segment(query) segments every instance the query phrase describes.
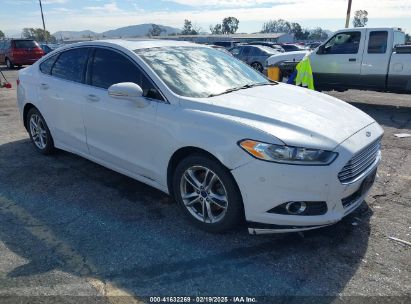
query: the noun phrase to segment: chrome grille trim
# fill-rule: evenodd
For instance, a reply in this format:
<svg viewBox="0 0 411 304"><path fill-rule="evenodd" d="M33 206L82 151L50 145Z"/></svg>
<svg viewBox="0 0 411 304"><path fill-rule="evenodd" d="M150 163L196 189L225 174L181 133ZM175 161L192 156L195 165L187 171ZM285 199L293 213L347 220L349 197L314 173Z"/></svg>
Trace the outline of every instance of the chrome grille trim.
<svg viewBox="0 0 411 304"><path fill-rule="evenodd" d="M361 150L352 157L341 170L338 174L338 177L341 183L346 184L352 183L359 179L370 167L374 167L374 164L379 162L380 158L381 138L379 138L372 143Z"/></svg>

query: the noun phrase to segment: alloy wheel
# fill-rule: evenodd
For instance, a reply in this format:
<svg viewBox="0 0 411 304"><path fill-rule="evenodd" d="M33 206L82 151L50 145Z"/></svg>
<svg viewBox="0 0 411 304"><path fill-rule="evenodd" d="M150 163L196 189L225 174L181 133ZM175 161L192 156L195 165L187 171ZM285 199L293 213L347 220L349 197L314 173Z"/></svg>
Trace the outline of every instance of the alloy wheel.
<svg viewBox="0 0 411 304"><path fill-rule="evenodd" d="M180 192L184 205L194 218L205 223L216 223L222 221L227 211L228 205L228 197L227 192L221 180L215 172L203 166L192 166L185 171L181 178L180 185Z"/></svg>
<svg viewBox="0 0 411 304"><path fill-rule="evenodd" d="M32 114L29 121L30 131L31 136L33 140L33 141L38 148L42 150L46 148L47 142L47 133L45 125L42 119L39 115L36 114Z"/></svg>

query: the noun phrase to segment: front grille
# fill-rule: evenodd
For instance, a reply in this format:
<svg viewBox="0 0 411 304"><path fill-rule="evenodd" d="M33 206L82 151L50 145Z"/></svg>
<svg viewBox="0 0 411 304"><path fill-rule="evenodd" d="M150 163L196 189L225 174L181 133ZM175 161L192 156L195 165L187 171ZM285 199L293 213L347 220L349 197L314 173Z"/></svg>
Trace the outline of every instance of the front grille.
<svg viewBox="0 0 411 304"><path fill-rule="evenodd" d="M381 141L382 140L378 139L354 155L347 163L338 174L338 177L341 183L349 183L353 181L371 166L375 161L379 152L381 145Z"/></svg>

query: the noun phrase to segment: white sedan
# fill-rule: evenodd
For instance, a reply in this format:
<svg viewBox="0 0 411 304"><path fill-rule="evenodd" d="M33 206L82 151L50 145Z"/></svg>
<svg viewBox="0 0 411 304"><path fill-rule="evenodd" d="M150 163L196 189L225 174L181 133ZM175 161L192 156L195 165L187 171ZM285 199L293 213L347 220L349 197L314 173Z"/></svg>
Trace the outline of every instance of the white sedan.
<svg viewBox="0 0 411 304"><path fill-rule="evenodd" d="M79 43L59 48L29 67L19 71L18 86L18 103L24 124L36 149L43 154L50 154L57 148L74 153L143 182L173 196L189 220L207 231L216 232L226 231L245 220L250 233L285 232L312 229L336 223L362 203L373 183L380 160L380 143L383 130L372 118L349 104L329 96L301 88L273 82L240 61L224 53L206 46L176 41L137 41L114 40Z"/></svg>

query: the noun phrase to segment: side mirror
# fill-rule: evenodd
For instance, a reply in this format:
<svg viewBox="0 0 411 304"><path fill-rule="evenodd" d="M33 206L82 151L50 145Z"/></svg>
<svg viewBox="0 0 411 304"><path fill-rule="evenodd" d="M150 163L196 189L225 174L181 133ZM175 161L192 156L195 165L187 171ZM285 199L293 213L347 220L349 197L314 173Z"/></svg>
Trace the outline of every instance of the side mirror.
<svg viewBox="0 0 411 304"><path fill-rule="evenodd" d="M324 54L324 45L320 45L318 48L317 52L315 53L318 54Z"/></svg>
<svg viewBox="0 0 411 304"><path fill-rule="evenodd" d="M119 99L123 99L132 101L136 102L138 107L142 108L148 105L150 103L144 98L143 97L143 92L140 86L134 83L130 82L122 82L124 83L120 83L114 84L108 88L108 95L114 98Z"/></svg>

